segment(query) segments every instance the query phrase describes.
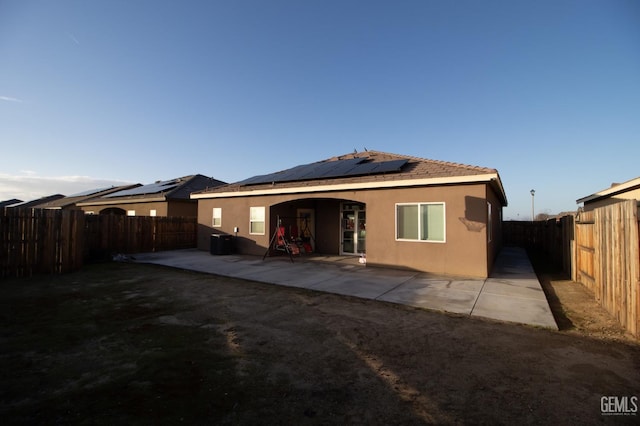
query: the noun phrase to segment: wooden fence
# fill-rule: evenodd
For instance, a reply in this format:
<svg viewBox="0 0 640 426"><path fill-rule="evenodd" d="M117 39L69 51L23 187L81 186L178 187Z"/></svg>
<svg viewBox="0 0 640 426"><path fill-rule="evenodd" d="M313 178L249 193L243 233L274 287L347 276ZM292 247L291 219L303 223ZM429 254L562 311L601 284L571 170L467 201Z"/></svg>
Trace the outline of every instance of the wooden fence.
<svg viewBox="0 0 640 426"><path fill-rule="evenodd" d="M84 212L40 209L1 209L0 217L0 278L14 276L29 276L35 273L64 273L80 269L85 262L108 259L114 253L124 253L128 254L197 247L197 222L196 218L135 217L108 215L85 216Z"/></svg>
<svg viewBox="0 0 640 426"><path fill-rule="evenodd" d="M85 257L89 259L96 259L107 258L116 253L123 253L130 254L197 247L197 222L195 218L168 217L133 217L117 215L91 215L85 217Z"/></svg>
<svg viewBox="0 0 640 426"><path fill-rule="evenodd" d="M530 222L524 221L505 221L503 224L503 243L506 245L512 245L519 246L544 252L554 264L568 274L571 272L571 241L573 240L574 226L574 220L573 216L564 216L558 220L554 219Z"/></svg>
<svg viewBox="0 0 640 426"><path fill-rule="evenodd" d="M2 257L0 265L0 277L15 276L29 276L35 273L63 273L79 269L83 262L83 212L34 209L2 209L0 224L0 253Z"/></svg>
<svg viewBox="0 0 640 426"><path fill-rule="evenodd" d="M595 298L622 326L636 337L640 337L640 245L637 201L627 200L618 203L598 208L588 212L582 212L576 217L566 216L559 220L528 222L504 222L503 235L505 244L517 245L542 251L548 255L549 259L571 276L572 280L579 282L593 292Z"/></svg>
<svg viewBox="0 0 640 426"><path fill-rule="evenodd" d="M601 305L618 320L620 324L632 334L640 337L640 253L639 226L637 212L637 204L634 199L598 208L590 212L584 212L579 215L576 221L574 269L573 267L572 279L581 283L591 290Z"/></svg>

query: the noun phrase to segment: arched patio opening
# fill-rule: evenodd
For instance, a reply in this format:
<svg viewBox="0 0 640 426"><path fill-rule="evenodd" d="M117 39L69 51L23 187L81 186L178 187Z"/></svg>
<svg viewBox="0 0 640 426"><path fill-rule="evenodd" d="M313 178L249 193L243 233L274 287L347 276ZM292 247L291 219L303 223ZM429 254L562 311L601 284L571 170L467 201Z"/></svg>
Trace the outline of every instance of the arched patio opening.
<svg viewBox="0 0 640 426"><path fill-rule="evenodd" d="M366 252L366 204L354 200L325 198L308 198L294 200L272 205L269 211L269 229L270 241L274 241L274 236L282 227L286 239L300 247L302 253L310 252L328 255L360 255Z"/></svg>
<svg viewBox="0 0 640 426"><path fill-rule="evenodd" d="M115 207L112 207L101 210L99 214L102 215L122 215L122 216L126 215L126 211L123 209Z"/></svg>

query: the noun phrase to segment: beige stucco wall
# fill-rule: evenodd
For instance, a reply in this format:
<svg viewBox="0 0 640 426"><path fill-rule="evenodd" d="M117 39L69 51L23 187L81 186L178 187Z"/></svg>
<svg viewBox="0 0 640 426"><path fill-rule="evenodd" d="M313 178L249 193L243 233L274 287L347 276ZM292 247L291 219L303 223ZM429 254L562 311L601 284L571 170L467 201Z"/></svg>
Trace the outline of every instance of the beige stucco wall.
<svg viewBox="0 0 640 426"><path fill-rule="evenodd" d="M428 272L470 276L487 276L486 215L485 185L464 185L421 188L398 189L375 194L367 201L367 261L376 264L392 266L398 265ZM395 241L395 204L407 202L445 202L446 242Z"/></svg>
<svg viewBox="0 0 640 426"><path fill-rule="evenodd" d="M487 239L488 243L487 248L487 264L489 268L488 274L489 273L492 265L493 265L498 254L502 247L502 220L503 208L498 195L491 186L487 186L487 202L491 203L492 219L491 228L492 234L490 239L487 233Z"/></svg>
<svg viewBox="0 0 640 426"><path fill-rule="evenodd" d="M216 199L200 199L198 203L198 221L199 225L198 248L209 251L211 232L235 234L234 227L238 227L236 243L238 252L260 255L264 254L275 226L275 214L290 215L297 208L315 208L317 253L337 254L340 250L340 204L342 200L366 203L367 229L366 243L368 264L408 268L429 272L455 275L485 277L499 245L499 222L501 203L487 184L475 184L348 191L313 194L294 194ZM395 213L396 203L410 203L415 202L445 202L446 242L395 241ZM249 209L253 206L265 206L267 228L264 235L250 235L248 231L249 225ZM494 239L492 244L487 244L487 197L494 206ZM212 228L212 210L215 206L222 208L222 227ZM294 200L303 200L295 204L279 205Z"/></svg>
<svg viewBox="0 0 640 426"><path fill-rule="evenodd" d="M126 203L102 205L84 206L78 207L86 212L92 212L99 215L101 211L110 208L115 208L122 209L126 212L130 210L134 210L136 216L151 216L151 210L156 210L156 216L163 217L173 217L177 216L186 217L195 217L197 214L197 203L194 201L172 201L168 202L160 201L155 202L135 203Z"/></svg>
<svg viewBox="0 0 640 426"><path fill-rule="evenodd" d="M171 217L192 217L192 218L197 216L197 202L194 200L186 200L182 201L178 200L172 200L168 202L167 212L166 216Z"/></svg>

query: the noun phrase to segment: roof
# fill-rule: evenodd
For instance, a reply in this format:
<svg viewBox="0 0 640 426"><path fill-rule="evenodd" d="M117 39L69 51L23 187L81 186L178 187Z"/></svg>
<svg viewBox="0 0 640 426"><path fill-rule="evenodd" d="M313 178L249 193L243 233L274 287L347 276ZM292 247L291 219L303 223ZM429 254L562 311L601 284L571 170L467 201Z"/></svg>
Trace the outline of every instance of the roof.
<svg viewBox="0 0 640 426"><path fill-rule="evenodd" d="M585 197L576 200L576 203L587 203L595 201L600 199L612 197L618 194L626 192L632 190L640 188L640 177L638 177L619 184L614 184L610 187Z"/></svg>
<svg viewBox="0 0 640 426"><path fill-rule="evenodd" d="M76 204L80 206L101 205L157 201L182 200L190 200L190 194L195 191L204 190L208 188L220 186L225 184L225 182L199 174L162 181L157 181L151 184L137 186L120 190Z"/></svg>
<svg viewBox="0 0 640 426"><path fill-rule="evenodd" d="M13 199L7 200L0 202L0 208L9 207L23 202L22 200L16 199L15 198Z"/></svg>
<svg viewBox="0 0 640 426"><path fill-rule="evenodd" d="M191 198L217 198L238 196L327 191L349 189L366 189L477 182L483 181L491 182L505 206L508 202L498 173L496 169L421 158L376 151L367 151L359 153L352 153L329 158L315 163L305 164L270 174L256 176L234 183L193 193Z"/></svg>
<svg viewBox="0 0 640 426"><path fill-rule="evenodd" d="M106 188L99 188L85 191L48 202L39 206L40 208L59 209L69 206L75 205L81 202L122 190L139 186L141 184L129 184L131 185L114 186Z"/></svg>
<svg viewBox="0 0 640 426"><path fill-rule="evenodd" d="M47 196L34 200L28 202L24 202L10 206L13 208L40 208L44 204L51 202L58 199L64 198L64 195L60 194L56 194Z"/></svg>

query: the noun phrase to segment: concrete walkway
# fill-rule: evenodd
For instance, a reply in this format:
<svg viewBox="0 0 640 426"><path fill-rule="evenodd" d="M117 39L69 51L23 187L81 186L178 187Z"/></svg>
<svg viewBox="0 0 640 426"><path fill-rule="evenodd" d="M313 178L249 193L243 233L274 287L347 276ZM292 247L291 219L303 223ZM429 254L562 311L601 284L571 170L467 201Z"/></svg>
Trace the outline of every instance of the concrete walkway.
<svg viewBox="0 0 640 426"><path fill-rule="evenodd" d="M352 257L348 261L318 262L318 258L296 258L292 264L287 257L268 257L264 262L261 257L241 255L214 256L205 251L192 249L140 254L135 255L136 262L157 264L189 270L274 284L397 303L416 307L543 327L558 330L557 326L537 277L524 250L507 246L499 253L492 275L487 279L458 278L411 271L372 267L359 264Z"/></svg>

